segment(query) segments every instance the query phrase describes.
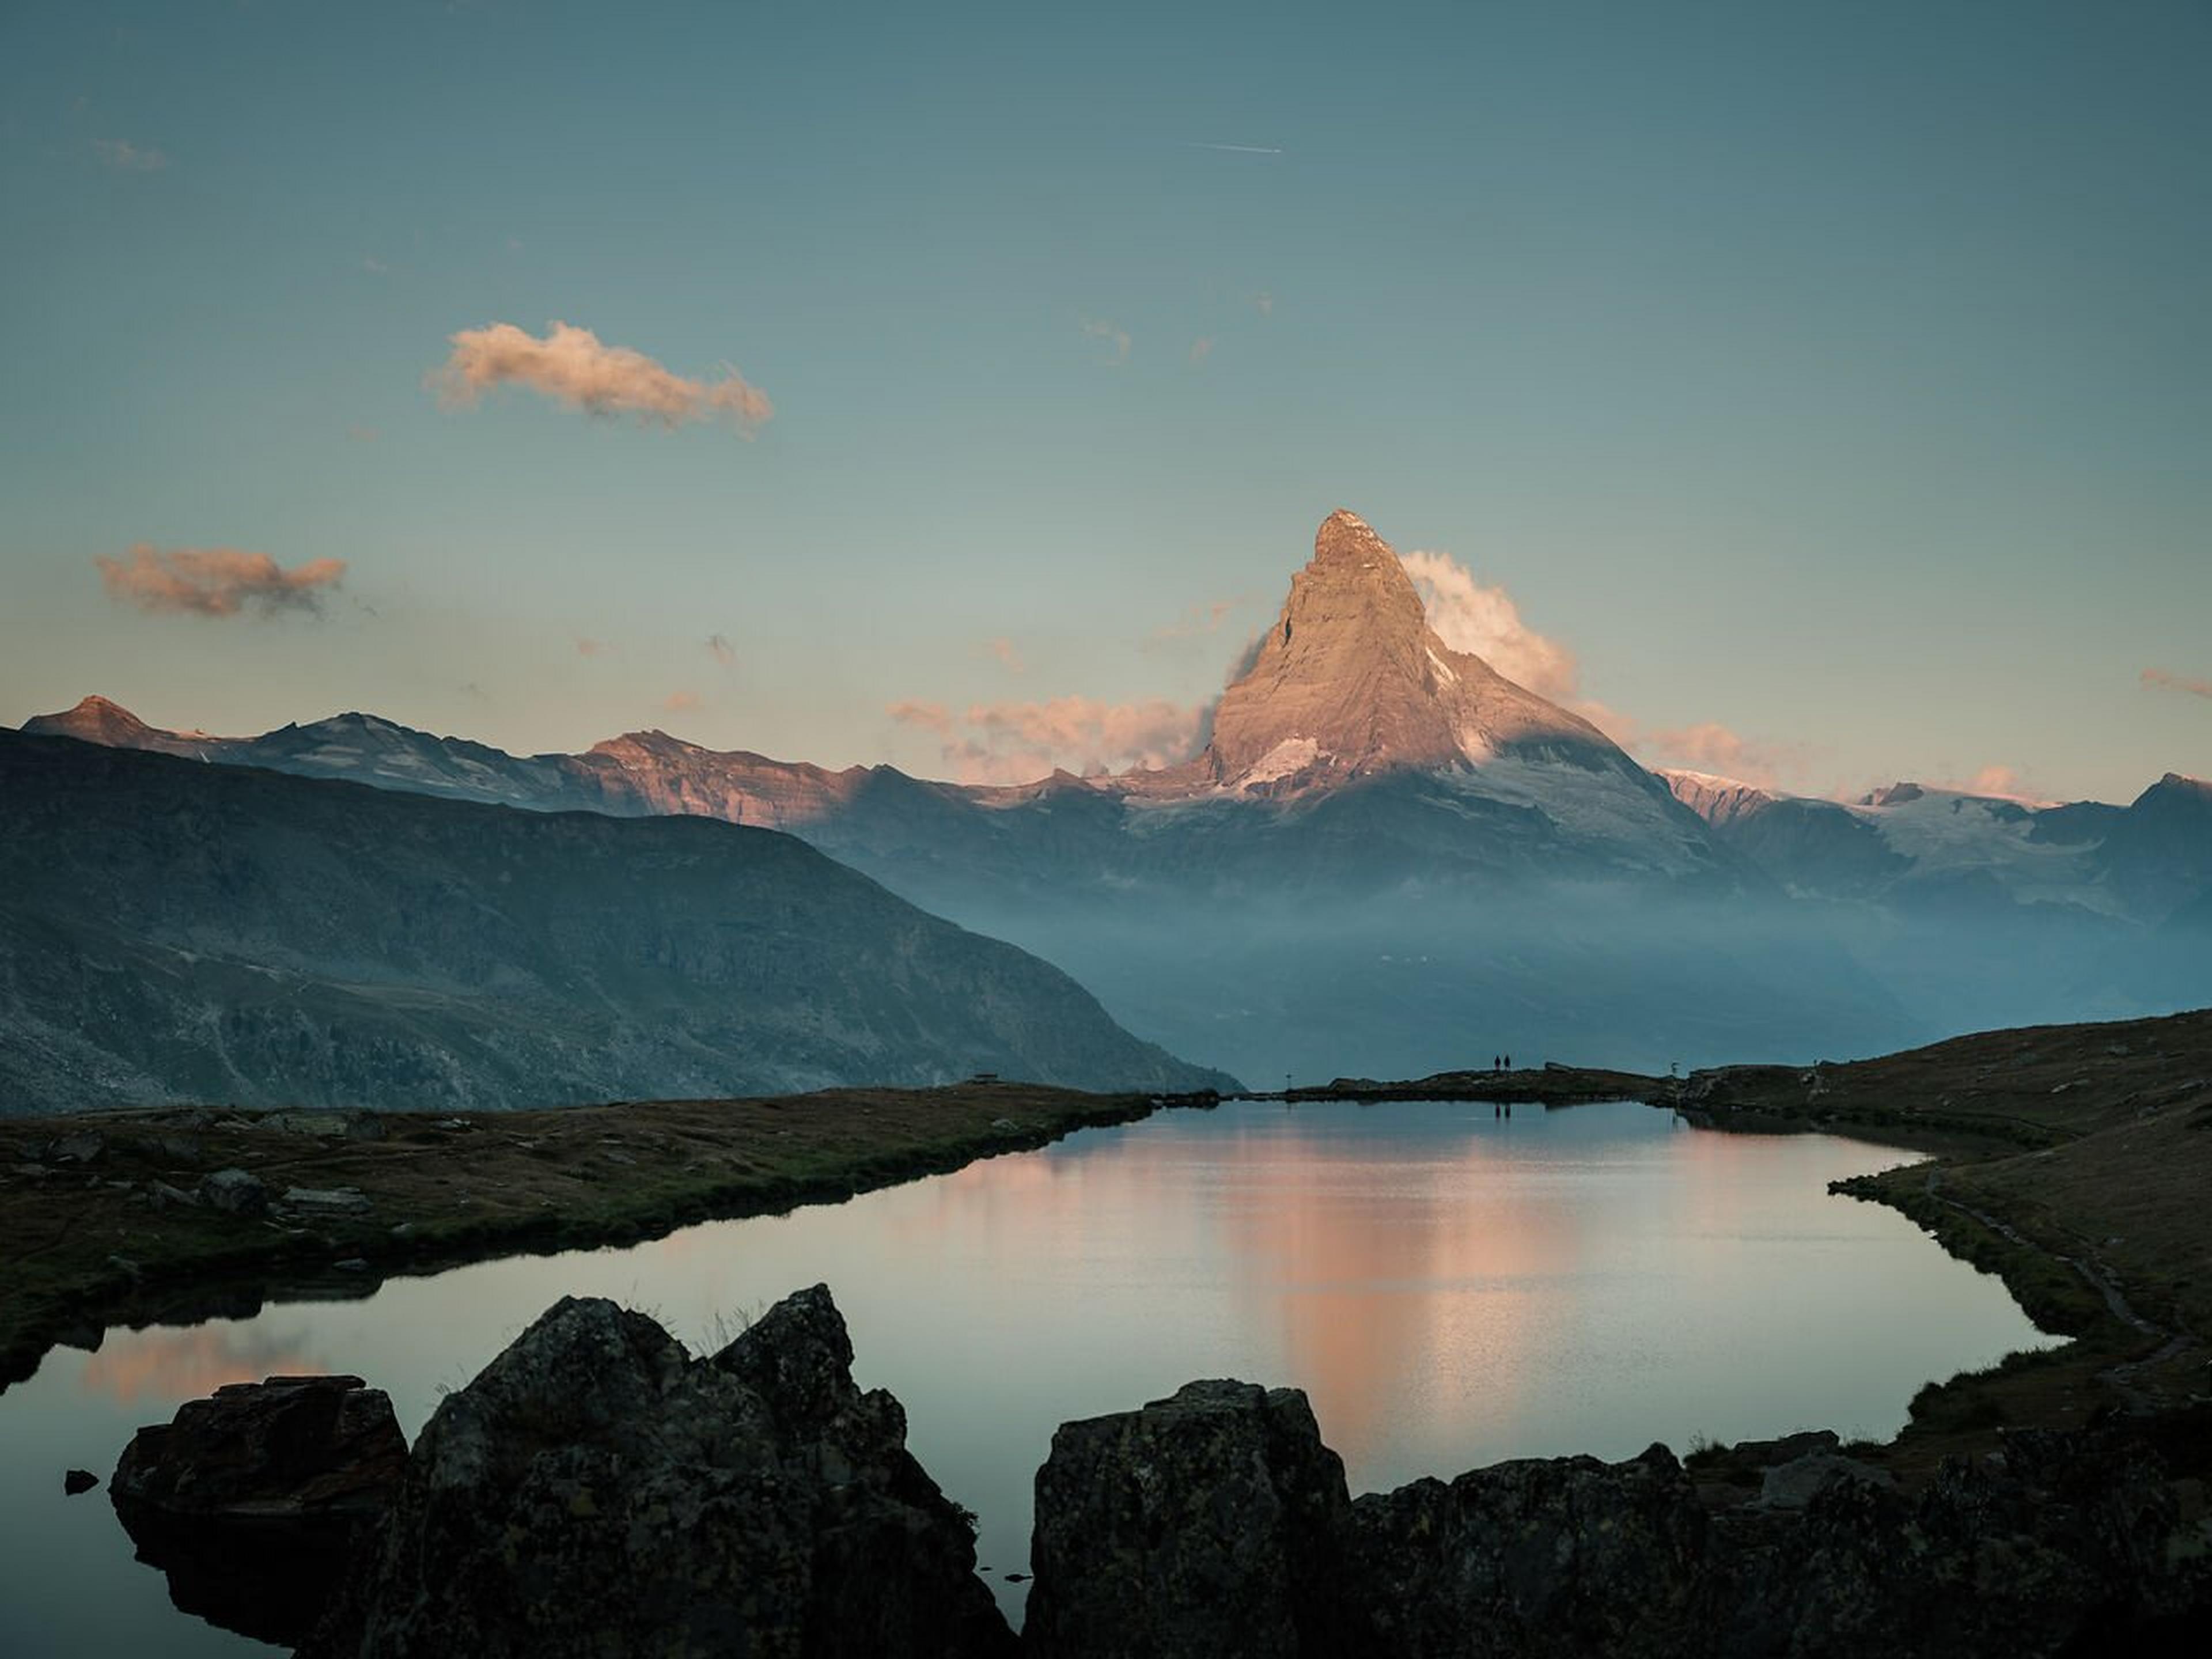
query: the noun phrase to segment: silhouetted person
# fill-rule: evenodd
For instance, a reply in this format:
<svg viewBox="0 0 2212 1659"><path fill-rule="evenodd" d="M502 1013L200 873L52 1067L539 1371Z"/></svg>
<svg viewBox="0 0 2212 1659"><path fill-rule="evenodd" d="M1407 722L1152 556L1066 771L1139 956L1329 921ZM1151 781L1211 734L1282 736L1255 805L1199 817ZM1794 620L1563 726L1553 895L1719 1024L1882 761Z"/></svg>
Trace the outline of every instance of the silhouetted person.
<svg viewBox="0 0 2212 1659"><path fill-rule="evenodd" d="M1503 1069L1510 1072L1512 1069L1510 1057L1508 1054L1504 1058Z"/></svg>

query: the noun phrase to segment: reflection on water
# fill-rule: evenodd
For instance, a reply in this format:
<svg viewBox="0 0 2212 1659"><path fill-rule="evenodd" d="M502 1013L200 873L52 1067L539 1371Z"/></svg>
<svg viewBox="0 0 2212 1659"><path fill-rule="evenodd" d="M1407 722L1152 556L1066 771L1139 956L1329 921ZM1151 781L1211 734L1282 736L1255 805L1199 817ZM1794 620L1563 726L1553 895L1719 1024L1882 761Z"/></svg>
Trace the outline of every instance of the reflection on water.
<svg viewBox="0 0 2212 1659"><path fill-rule="evenodd" d="M1025 1567L1030 1480L1060 1420L1132 1407L1201 1376L1304 1386L1357 1492L1514 1456L1588 1451L1613 1458L1701 1434L1729 1440L1816 1425L1886 1436L1921 1382L2041 1340L1996 1282L1950 1259L1896 1214L1826 1194L1827 1181L1899 1161L1899 1153L1821 1137L1766 1139L1698 1133L1632 1104L1493 1118L1488 1107L1421 1103L1366 1107L1231 1104L1212 1113L1176 1112L793 1216L707 1224L630 1249L496 1262L387 1285L367 1300L276 1307L251 1320L112 1335L97 1355L58 1350L33 1380L0 1397L0 1529L22 1544L0 1553L0 1653L29 1656L141 1649L177 1655L265 1650L171 1612L157 1576L135 1565L102 1498L63 1500L59 1477L71 1463L106 1472L133 1427L223 1382L279 1371L355 1370L388 1389L408 1432L559 1294L604 1294L651 1311L697 1348L793 1287L826 1279L851 1324L862 1385L890 1387L908 1406L913 1449L951 1495L982 1516L981 1559L1010 1607L1019 1599L1002 1575Z"/></svg>

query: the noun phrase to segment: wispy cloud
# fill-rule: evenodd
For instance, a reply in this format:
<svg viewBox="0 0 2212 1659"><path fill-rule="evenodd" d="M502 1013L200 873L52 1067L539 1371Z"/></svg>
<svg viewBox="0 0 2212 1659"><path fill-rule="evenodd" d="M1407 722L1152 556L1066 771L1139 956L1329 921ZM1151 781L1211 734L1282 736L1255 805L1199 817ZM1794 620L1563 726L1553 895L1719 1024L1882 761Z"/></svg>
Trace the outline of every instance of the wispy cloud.
<svg viewBox="0 0 2212 1659"><path fill-rule="evenodd" d="M734 665L737 659L737 652L732 641L723 634L717 632L708 636L703 643L704 647L715 661L726 667Z"/></svg>
<svg viewBox="0 0 2212 1659"><path fill-rule="evenodd" d="M1480 582L1466 567L1446 554L1413 550L1401 559L1423 599L1431 627L1453 649L1478 655L1504 677L1553 702L1571 705L1579 698L1578 668L1572 651L1528 626L1504 588Z"/></svg>
<svg viewBox="0 0 2212 1659"><path fill-rule="evenodd" d="M1253 295L1251 301L1257 312L1263 317L1270 316L1276 302L1271 292L1263 290Z"/></svg>
<svg viewBox="0 0 2212 1659"><path fill-rule="evenodd" d="M1649 764L1717 775L1763 788L1778 789L1802 769L1804 757L1801 748L1746 737L1721 723L1707 721L1680 727L1647 729L1609 709L1601 709L1603 720L1586 709L1581 712Z"/></svg>
<svg viewBox="0 0 2212 1659"><path fill-rule="evenodd" d="M341 585L347 562L335 558L315 559L287 569L268 555L228 548L159 550L149 543L134 544L125 558L100 556L94 561L109 596L150 612L228 617L252 611L265 617L285 611L318 612L325 594Z"/></svg>
<svg viewBox="0 0 2212 1659"><path fill-rule="evenodd" d="M1129 333L1107 320L1085 317L1080 320L1080 331L1085 337L1103 340L1112 348L1114 355L1110 361L1116 363L1124 363L1131 357L1132 338Z"/></svg>
<svg viewBox="0 0 2212 1659"><path fill-rule="evenodd" d="M1210 356L1215 343L1211 337L1200 336L1194 340L1188 352L1188 360L1194 366L1201 364Z"/></svg>
<svg viewBox="0 0 2212 1659"><path fill-rule="evenodd" d="M169 159L157 148L138 146L125 139L99 139L94 141L94 149L103 162L117 171L144 173L163 170L170 165Z"/></svg>
<svg viewBox="0 0 2212 1659"><path fill-rule="evenodd" d="M448 407L471 405L487 391L505 384L516 384L570 407L598 415L631 414L641 423L672 428L686 422L727 419L745 436L773 416L768 395L745 382L733 368L713 381L681 377L644 353L603 343L592 331L555 320L542 340L508 323L455 332L446 363L426 378Z"/></svg>
<svg viewBox="0 0 2212 1659"><path fill-rule="evenodd" d="M2184 677L2158 666L2142 670L2141 683L2148 688L2181 692L2212 700L2212 679Z"/></svg>
<svg viewBox="0 0 2212 1659"><path fill-rule="evenodd" d="M574 638L574 644L577 655L589 659L611 653L614 647L609 643L593 637L578 635Z"/></svg>
<svg viewBox="0 0 2212 1659"><path fill-rule="evenodd" d="M960 782L1008 784L1034 781L1060 769L1090 775L1174 764L1189 758L1198 747L1205 709L1158 699L1116 705L1074 695L1036 702L1006 702L974 705L957 716L941 704L911 701L893 704L888 711L893 720L929 732L939 740L941 756Z"/></svg>
<svg viewBox="0 0 2212 1659"><path fill-rule="evenodd" d="M663 699L660 707L664 712L678 713L695 711L702 707L703 700L697 692L686 689L674 691Z"/></svg>
<svg viewBox="0 0 2212 1659"><path fill-rule="evenodd" d="M1279 147L1201 141L1188 141L1187 147L1212 151L1255 155L1279 155L1285 152Z"/></svg>
<svg viewBox="0 0 2212 1659"><path fill-rule="evenodd" d="M1018 675L1026 672L1027 665L1020 652L1010 638L1000 636L986 641L978 647L980 651L994 659L1012 673Z"/></svg>
<svg viewBox="0 0 2212 1659"><path fill-rule="evenodd" d="M1416 550L1401 558L1423 599L1430 625L1448 647L1480 657L1507 678L1583 718L1647 765L1712 773L1770 789L1803 772L1809 760L1804 746L1747 737L1720 723L1707 721L1668 727L1656 727L1582 693L1577 659L1571 648L1527 624L1511 596L1502 586L1484 583L1448 554Z"/></svg>

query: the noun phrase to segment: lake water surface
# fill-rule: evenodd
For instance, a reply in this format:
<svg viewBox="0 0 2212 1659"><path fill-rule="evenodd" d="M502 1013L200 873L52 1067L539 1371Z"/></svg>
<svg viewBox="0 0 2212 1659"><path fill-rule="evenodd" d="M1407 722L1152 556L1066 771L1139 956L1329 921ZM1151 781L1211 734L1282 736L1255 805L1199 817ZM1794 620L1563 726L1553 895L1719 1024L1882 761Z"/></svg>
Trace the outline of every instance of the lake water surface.
<svg viewBox="0 0 2212 1659"><path fill-rule="evenodd" d="M64 1500L62 1472L79 1465L106 1476L133 1429L223 1383L278 1372L355 1371L388 1390L408 1434L559 1295L602 1294L648 1310L698 1349L793 1288L828 1281L851 1328L860 1383L890 1388L908 1408L912 1449L949 1494L981 1515L980 1563L1010 1611L1022 1594L1004 1575L1025 1570L1031 1480L1060 1420L1133 1407L1200 1376L1303 1387L1356 1492L1528 1455L1632 1455L1650 1443L1764 1437L1814 1425L1886 1437L1922 1383L2045 1342L1995 1280L1954 1260L1895 1212L1826 1194L1828 1181L1907 1161L1905 1153L1826 1137L1754 1138L1695 1132L1654 1109L1626 1103L1494 1116L1489 1105L1229 1103L1212 1112L1176 1111L793 1215L708 1224L632 1248L495 1261L386 1285L364 1301L276 1305L250 1319L110 1334L97 1352L61 1348L0 1401L0 1652L12 1659L133 1650L179 1656L272 1651L173 1612L161 1575L137 1563L102 1491Z"/></svg>

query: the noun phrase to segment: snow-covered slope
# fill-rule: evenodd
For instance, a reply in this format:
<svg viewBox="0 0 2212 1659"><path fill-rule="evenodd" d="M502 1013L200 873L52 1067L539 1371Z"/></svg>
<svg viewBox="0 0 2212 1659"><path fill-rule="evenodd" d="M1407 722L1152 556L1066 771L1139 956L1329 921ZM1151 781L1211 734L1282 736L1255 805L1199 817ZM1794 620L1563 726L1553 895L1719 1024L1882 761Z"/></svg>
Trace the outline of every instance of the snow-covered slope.
<svg viewBox="0 0 2212 1659"><path fill-rule="evenodd" d="M1795 893L1824 897L1875 898L1904 905L1937 895L2021 905L2067 905L2099 915L2154 922L2212 882L2212 789L2172 774L2126 809L2091 803L2048 805L1900 781L1850 802L1782 795L1737 781L1693 772L1659 773L1680 801L1700 815L1717 836Z"/></svg>

